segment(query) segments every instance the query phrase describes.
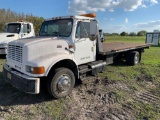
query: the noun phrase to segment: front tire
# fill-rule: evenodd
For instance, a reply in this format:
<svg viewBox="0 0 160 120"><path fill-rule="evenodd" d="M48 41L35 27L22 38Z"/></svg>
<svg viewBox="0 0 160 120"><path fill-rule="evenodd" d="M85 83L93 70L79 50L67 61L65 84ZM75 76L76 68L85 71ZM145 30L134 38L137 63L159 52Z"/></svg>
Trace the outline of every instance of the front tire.
<svg viewBox="0 0 160 120"><path fill-rule="evenodd" d="M56 98L59 98L64 97L71 93L73 88L75 84L75 77L73 73L70 69L66 68L59 68L55 70L49 77L47 85L48 91L50 95Z"/></svg>

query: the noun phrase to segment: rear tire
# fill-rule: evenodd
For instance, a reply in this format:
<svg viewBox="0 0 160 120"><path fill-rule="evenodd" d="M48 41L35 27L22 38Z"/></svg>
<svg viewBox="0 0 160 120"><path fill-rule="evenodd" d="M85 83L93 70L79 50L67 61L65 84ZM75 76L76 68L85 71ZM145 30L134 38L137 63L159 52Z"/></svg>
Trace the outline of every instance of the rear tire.
<svg viewBox="0 0 160 120"><path fill-rule="evenodd" d="M127 55L127 59L126 60L129 65L135 65L139 63L141 59L141 54L137 51L133 51L131 52Z"/></svg>
<svg viewBox="0 0 160 120"><path fill-rule="evenodd" d="M75 84L75 77L73 73L70 69L66 68L59 68L57 69L53 72L54 73L50 75L48 80L47 87L49 94L55 98L59 98L64 97L71 93L73 88Z"/></svg>

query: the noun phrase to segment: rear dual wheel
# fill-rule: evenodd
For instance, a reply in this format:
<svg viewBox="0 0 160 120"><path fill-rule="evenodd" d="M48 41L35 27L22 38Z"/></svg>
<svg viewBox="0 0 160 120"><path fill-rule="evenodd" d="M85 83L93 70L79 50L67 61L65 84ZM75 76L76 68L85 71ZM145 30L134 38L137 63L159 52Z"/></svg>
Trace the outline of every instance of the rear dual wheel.
<svg viewBox="0 0 160 120"><path fill-rule="evenodd" d="M55 70L49 77L47 85L48 91L50 94L52 96L56 98L59 98L64 97L71 93L73 88L75 84L75 77L73 73L70 69L66 68L59 68Z"/></svg>
<svg viewBox="0 0 160 120"><path fill-rule="evenodd" d="M141 59L141 54L137 51L134 51L130 52L127 56L126 60L129 65L135 65L139 63Z"/></svg>

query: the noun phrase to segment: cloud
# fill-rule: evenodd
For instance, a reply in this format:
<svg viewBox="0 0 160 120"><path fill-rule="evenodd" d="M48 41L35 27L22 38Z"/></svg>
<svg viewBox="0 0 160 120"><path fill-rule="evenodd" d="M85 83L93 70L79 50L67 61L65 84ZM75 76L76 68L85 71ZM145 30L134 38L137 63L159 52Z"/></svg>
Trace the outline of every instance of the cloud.
<svg viewBox="0 0 160 120"><path fill-rule="evenodd" d="M111 12L114 12L114 9L112 8L108 10Z"/></svg>
<svg viewBox="0 0 160 120"><path fill-rule="evenodd" d="M153 4L158 4L158 0L150 0L150 3Z"/></svg>
<svg viewBox="0 0 160 120"><path fill-rule="evenodd" d="M115 25L107 28L105 27L104 29L102 26L103 31L107 33L122 33L120 32L126 31L127 33L128 29L125 25Z"/></svg>
<svg viewBox="0 0 160 120"><path fill-rule="evenodd" d="M150 21L143 23L138 23L132 26L134 27L132 28L134 31L145 30L149 32L150 31L152 31L156 29L157 30L159 30L160 28L160 20L153 20L155 21Z"/></svg>
<svg viewBox="0 0 160 120"><path fill-rule="evenodd" d="M143 23L138 23L133 26L136 28L149 28L160 27L160 20L155 20L157 21L151 21Z"/></svg>
<svg viewBox="0 0 160 120"><path fill-rule="evenodd" d="M115 19L111 18L109 19L112 21Z"/></svg>
<svg viewBox="0 0 160 120"><path fill-rule="evenodd" d="M125 18L125 21L123 22L128 23L128 18Z"/></svg>
<svg viewBox="0 0 160 120"><path fill-rule="evenodd" d="M119 0L115 2L113 2L113 7L118 8L122 8L126 11L133 11L137 9L138 7L142 6L142 4L143 0Z"/></svg>
<svg viewBox="0 0 160 120"><path fill-rule="evenodd" d="M106 25L100 24L100 28L102 28L104 32L109 33L120 33L124 31L130 33L130 32L134 32L136 33L142 30L146 30L147 32L151 32L155 30L160 30L160 20L154 20L150 21L142 23L137 23L135 24L130 27L126 25L122 24L124 25L108 25L107 29L105 26Z"/></svg>
<svg viewBox="0 0 160 120"><path fill-rule="evenodd" d="M106 7L109 6L110 6L110 0L101 0L97 1L93 0L72 0L68 2L68 9L69 13L73 13L72 14L76 13L80 14L82 13L86 13L86 11L89 12L104 11L105 11Z"/></svg>
<svg viewBox="0 0 160 120"><path fill-rule="evenodd" d="M88 12L92 12L103 11L109 10L111 12L115 12L113 11L117 8L121 8L125 10L123 11L133 11L139 8L139 7L146 8L146 5L144 4L149 4L151 5L158 4L158 0L70 0L68 3L68 12L72 14L79 14Z"/></svg>
<svg viewBox="0 0 160 120"><path fill-rule="evenodd" d="M145 5L140 6L143 8L147 8L147 6Z"/></svg>

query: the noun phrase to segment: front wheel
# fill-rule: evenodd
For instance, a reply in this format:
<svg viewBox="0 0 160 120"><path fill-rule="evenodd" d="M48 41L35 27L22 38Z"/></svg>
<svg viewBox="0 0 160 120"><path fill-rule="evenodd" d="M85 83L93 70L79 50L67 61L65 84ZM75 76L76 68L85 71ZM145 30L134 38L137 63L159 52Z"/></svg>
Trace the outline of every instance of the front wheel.
<svg viewBox="0 0 160 120"><path fill-rule="evenodd" d="M66 68L59 68L55 70L49 77L47 85L48 91L50 94L52 96L56 98L60 98L66 96L71 93L72 90L75 84L75 77L73 73L70 69Z"/></svg>

